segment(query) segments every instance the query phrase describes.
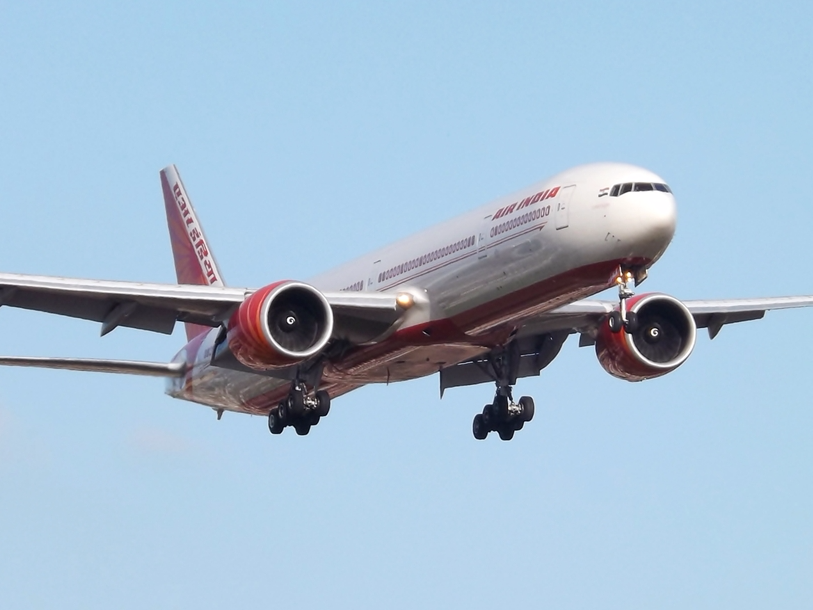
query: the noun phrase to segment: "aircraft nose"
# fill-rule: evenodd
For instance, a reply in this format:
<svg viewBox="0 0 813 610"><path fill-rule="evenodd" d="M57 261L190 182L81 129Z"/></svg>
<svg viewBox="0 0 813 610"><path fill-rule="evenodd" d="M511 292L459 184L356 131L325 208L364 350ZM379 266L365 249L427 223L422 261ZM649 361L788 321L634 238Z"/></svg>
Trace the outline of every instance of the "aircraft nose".
<svg viewBox="0 0 813 610"><path fill-rule="evenodd" d="M671 193L629 193L622 202L620 197L617 220L621 226L617 226L617 234L627 256L642 257L654 261L660 257L669 245L675 233L677 217L675 200Z"/></svg>
<svg viewBox="0 0 813 610"><path fill-rule="evenodd" d="M648 226L648 232L652 235L654 239L667 245L671 242L675 232L677 219L675 198L670 194L648 196L649 201L643 202L642 208L643 223Z"/></svg>

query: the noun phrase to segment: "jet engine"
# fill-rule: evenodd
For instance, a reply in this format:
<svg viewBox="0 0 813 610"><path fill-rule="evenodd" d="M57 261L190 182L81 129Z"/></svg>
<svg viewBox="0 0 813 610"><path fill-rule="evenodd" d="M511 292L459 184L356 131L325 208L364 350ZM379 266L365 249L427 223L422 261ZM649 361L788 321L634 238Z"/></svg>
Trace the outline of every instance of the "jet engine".
<svg viewBox="0 0 813 610"><path fill-rule="evenodd" d="M284 367L304 360L318 353L327 343L333 331L333 314L330 304L318 290L307 284L293 281L280 281L260 289L247 298L229 320L226 341L231 352L243 365L259 370L265 370Z"/></svg>
<svg viewBox="0 0 813 610"><path fill-rule="evenodd" d="M627 300L628 319L631 323L629 328L614 333L608 321L601 323L596 339L596 354L603 368L613 376L630 381L640 381L661 376L672 371L682 364L690 355L696 342L696 325L692 315L683 303L668 295L652 293L632 297Z"/></svg>

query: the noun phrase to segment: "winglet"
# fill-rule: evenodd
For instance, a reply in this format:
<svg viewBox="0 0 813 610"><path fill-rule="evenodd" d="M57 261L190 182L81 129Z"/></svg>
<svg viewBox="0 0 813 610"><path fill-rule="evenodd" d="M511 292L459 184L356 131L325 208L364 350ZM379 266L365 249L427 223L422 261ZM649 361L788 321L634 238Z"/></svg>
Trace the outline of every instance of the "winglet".
<svg viewBox="0 0 813 610"><path fill-rule="evenodd" d="M160 172L161 181L169 231L178 284L225 286L213 254L210 249L202 228L176 167L170 164ZM185 324L187 336L190 340L210 328L204 326Z"/></svg>

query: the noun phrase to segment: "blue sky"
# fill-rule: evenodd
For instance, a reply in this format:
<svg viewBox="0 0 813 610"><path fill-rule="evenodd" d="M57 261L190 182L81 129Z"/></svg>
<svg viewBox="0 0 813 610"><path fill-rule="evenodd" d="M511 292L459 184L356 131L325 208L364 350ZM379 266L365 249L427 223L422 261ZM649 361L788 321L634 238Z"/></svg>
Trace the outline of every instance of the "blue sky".
<svg viewBox="0 0 813 610"><path fill-rule="evenodd" d="M0 268L14 272L147 281L175 281L157 172L168 163L177 163L229 284L257 286L282 278L302 278L576 164L607 159L641 164L664 176L678 197L679 225L675 241L643 287L687 299L812 293L808 179L813 158L811 8L803 2L561 3L195 3L5 2L0 8L0 208L3 212ZM471 439L471 418L493 395L489 386L452 390L440 402L437 378L361 390L336 401L329 417L307 437L268 435L264 419L226 414L220 423L209 409L165 398L157 380L50 371L0 369L0 599L4 608L379 607L719 608L807 607L813 594L813 416L809 386L813 311L770 313L763 321L728 327L711 343L704 334L687 364L663 379L629 385L604 374L593 353L571 341L541 377L522 381L516 392L536 397L537 418L509 443ZM100 340L96 324L4 309L0 313L2 353L168 359L184 341L180 331L170 338L123 328Z"/></svg>

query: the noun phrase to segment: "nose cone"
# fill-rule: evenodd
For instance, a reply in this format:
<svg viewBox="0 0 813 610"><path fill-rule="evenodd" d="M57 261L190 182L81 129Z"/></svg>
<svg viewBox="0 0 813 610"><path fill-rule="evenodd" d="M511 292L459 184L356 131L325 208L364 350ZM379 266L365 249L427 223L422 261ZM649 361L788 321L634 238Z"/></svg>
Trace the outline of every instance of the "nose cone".
<svg viewBox="0 0 813 610"><path fill-rule="evenodd" d="M618 199L613 215L613 232L618 240L619 254L633 258L641 258L654 262L663 254L674 236L677 217L675 199L671 193L653 192L643 192L639 193L629 193Z"/></svg>

